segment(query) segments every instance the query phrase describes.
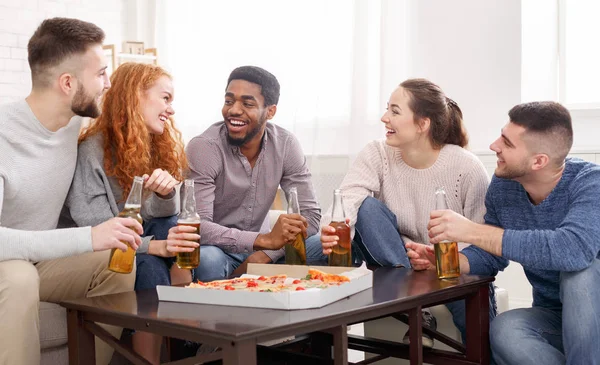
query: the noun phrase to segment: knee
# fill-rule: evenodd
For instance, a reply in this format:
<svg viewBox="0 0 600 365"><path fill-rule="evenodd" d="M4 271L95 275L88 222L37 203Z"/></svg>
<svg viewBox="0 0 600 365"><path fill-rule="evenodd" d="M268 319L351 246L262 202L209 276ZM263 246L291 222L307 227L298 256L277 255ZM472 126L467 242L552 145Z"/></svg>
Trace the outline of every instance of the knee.
<svg viewBox="0 0 600 365"><path fill-rule="evenodd" d="M565 298L572 296L576 296L578 292L588 293L592 289L596 287L596 285L600 279L600 259L595 259L592 265L583 270L572 272L561 272L560 277L560 282L561 296ZM568 291L568 295L564 294Z"/></svg>
<svg viewBox="0 0 600 365"><path fill-rule="evenodd" d="M200 265L194 270L195 274L195 279L202 281L209 281L223 279L227 276L226 268L227 262L226 254L219 248L215 246L200 246Z"/></svg>
<svg viewBox="0 0 600 365"><path fill-rule="evenodd" d="M144 225L144 236L148 236L152 235L158 240L163 240L167 239L169 229L176 225L178 217L176 215L167 217L157 218L151 219L148 223Z"/></svg>
<svg viewBox="0 0 600 365"><path fill-rule="evenodd" d="M39 276L37 270L34 265L26 261L16 261L8 261L0 263L0 303L14 302L19 307L24 309L33 305L37 305L39 301Z"/></svg>
<svg viewBox="0 0 600 365"><path fill-rule="evenodd" d="M490 346L492 350L492 353L499 355L507 354L516 351L519 347L518 345L519 341L518 334L522 328L526 327L526 320L520 313L520 309L515 309L503 313L497 316L490 324Z"/></svg>
<svg viewBox="0 0 600 365"><path fill-rule="evenodd" d="M95 267L95 271L93 283L96 286L102 287L101 293L90 292L89 296L118 293L132 291L133 292L136 278L137 266L135 261L131 273L127 274L116 273L108 270L108 264L110 257L110 250L91 253L89 257L85 257L89 260L91 267Z"/></svg>
<svg viewBox="0 0 600 365"><path fill-rule="evenodd" d="M357 216L357 225L359 221L370 221L374 219L379 220L382 215L386 216L396 222L396 218L394 213L392 213L386 205L377 199L373 197L367 197L362 203L359 209Z"/></svg>
<svg viewBox="0 0 600 365"><path fill-rule="evenodd" d="M136 269L137 267L135 289L138 290L155 288L158 285L171 285L170 280L169 268L164 258L146 254L141 254L136 256Z"/></svg>
<svg viewBox="0 0 600 365"><path fill-rule="evenodd" d="M320 238L320 234L316 234L309 237L305 240L307 259L307 265L327 265L327 256L323 255L323 250Z"/></svg>

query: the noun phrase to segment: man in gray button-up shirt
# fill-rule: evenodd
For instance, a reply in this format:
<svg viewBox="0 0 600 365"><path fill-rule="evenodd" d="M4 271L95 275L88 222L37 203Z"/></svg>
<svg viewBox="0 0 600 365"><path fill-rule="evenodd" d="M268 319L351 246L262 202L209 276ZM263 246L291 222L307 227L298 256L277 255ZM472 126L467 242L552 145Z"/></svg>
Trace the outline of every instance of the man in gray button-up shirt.
<svg viewBox="0 0 600 365"><path fill-rule="evenodd" d="M202 134L192 139L186 149L191 176L195 181L195 192L198 212L202 218L201 233L201 262L195 273L197 278L204 282L229 277L237 269L236 273L245 271L245 264L249 262L265 263L276 262L283 257L283 245L292 242L299 232L306 236L307 260L310 264L324 261L318 231L321 214L315 195L305 157L298 141L292 133L268 121L275 116L279 95L279 83L271 73L258 67L244 66L234 70L229 77L222 112L224 121L215 123ZM270 232L261 234L260 230L280 185L286 193L292 186L297 187L301 214L282 214Z"/></svg>

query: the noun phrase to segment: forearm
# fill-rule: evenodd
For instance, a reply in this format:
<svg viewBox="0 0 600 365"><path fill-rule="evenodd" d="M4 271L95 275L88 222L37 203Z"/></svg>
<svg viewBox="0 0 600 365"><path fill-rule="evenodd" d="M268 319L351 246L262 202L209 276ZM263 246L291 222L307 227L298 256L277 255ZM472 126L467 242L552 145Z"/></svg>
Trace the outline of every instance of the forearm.
<svg viewBox="0 0 600 365"><path fill-rule="evenodd" d="M61 229L45 231L24 231L0 227L0 261L15 260L24 260L34 262L42 261L72 256L92 251L91 227L87 227L67 229Z"/></svg>
<svg viewBox="0 0 600 365"><path fill-rule="evenodd" d="M502 238L503 240L504 229L489 225L483 224L472 223L471 229L469 229L467 237L464 241L472 244L486 251L487 252L497 256L502 256Z"/></svg>
<svg viewBox="0 0 600 365"><path fill-rule="evenodd" d="M504 270L509 263L509 261L505 258L493 255L474 245L470 245L462 250L459 255L461 273L476 275L495 276L500 271Z"/></svg>
<svg viewBox="0 0 600 365"><path fill-rule="evenodd" d="M503 256L530 268L570 272L585 269L597 258L600 251L600 244L598 244L596 228L590 224L586 229L578 229L577 227L561 228L554 230L506 230L505 237Z"/></svg>
<svg viewBox="0 0 600 365"><path fill-rule="evenodd" d="M160 196L159 194L152 192L151 195L142 207L142 216L146 222L147 221L153 218L159 218L172 216L179 213L179 193L178 195L175 188L172 192L165 196Z"/></svg>
<svg viewBox="0 0 600 365"><path fill-rule="evenodd" d="M256 249L263 249L261 248L255 248L255 243L259 234L258 232L242 231L238 229L225 227L210 221L202 221L200 230L201 240L201 244L208 244L221 248L224 252L237 253L251 253Z"/></svg>

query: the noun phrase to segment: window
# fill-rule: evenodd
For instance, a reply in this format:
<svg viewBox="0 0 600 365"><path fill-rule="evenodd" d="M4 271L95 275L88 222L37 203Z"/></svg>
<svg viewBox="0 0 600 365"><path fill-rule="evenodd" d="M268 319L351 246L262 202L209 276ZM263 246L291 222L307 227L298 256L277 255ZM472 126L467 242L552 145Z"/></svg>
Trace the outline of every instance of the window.
<svg viewBox="0 0 600 365"><path fill-rule="evenodd" d="M600 13L600 3L596 0L559 0L559 100L571 109L600 109L600 48L598 44L598 35L600 35L600 21L597 20Z"/></svg>

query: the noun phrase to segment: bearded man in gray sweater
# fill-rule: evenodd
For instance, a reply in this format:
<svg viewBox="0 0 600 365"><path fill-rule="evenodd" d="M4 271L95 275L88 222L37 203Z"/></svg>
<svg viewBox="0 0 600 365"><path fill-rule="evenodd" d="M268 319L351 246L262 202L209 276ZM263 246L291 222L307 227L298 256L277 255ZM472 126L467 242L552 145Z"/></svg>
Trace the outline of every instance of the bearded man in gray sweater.
<svg viewBox="0 0 600 365"><path fill-rule="evenodd" d="M96 117L100 114L99 101L104 91L110 87L102 45L105 33L93 24L74 19L55 18L44 20L28 42L28 57L32 78L32 91L26 99L0 106L0 222L0 314L4 330L0 331L0 364L40 364L39 324L38 311L40 301L55 302L133 290L136 272L126 275L113 273L107 270L109 248L126 249L126 242L136 249L140 243L141 225L131 218L114 218L97 226L66 229L56 229L60 213L73 177L77 155L77 139L83 117ZM97 364L108 364L113 351L99 340L96 353ZM106 326L107 330L117 337L122 329Z"/></svg>

